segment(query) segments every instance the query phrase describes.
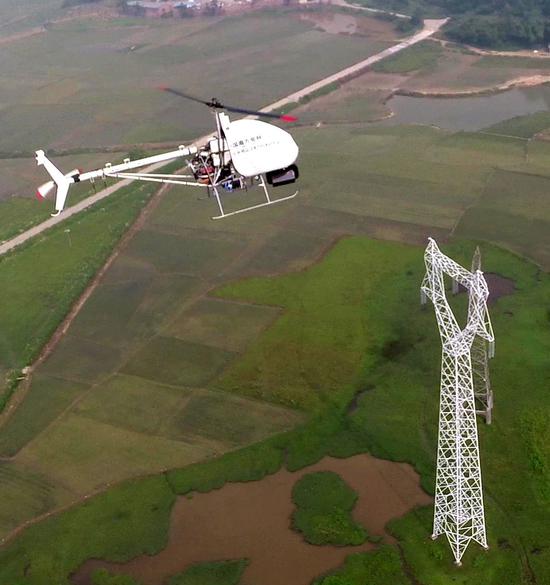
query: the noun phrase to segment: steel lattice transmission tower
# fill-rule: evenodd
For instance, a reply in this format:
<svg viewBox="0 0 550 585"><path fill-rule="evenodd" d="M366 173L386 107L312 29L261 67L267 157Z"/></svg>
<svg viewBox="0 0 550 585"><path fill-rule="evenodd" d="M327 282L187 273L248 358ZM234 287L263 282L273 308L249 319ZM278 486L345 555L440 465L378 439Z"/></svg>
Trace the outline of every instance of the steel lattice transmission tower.
<svg viewBox="0 0 550 585"><path fill-rule="evenodd" d="M433 538L445 533L447 537L458 565L471 539L487 548L474 392L471 351L476 336L491 344L495 341L486 303L488 295L488 287L481 271L470 272L442 253L434 240L430 238L425 254L426 273L421 288L421 297L424 304L429 297L433 303L442 344L442 357L438 443ZM467 323L464 329L460 328L446 298L444 278L445 274L464 287L469 295Z"/></svg>
<svg viewBox="0 0 550 585"><path fill-rule="evenodd" d="M473 342L471 352L473 378L474 394L476 400L477 414L484 416L487 424L491 424L492 420L493 396L490 380L488 360L494 356L494 343L488 341L479 335L476 335ZM481 253L479 247L476 247L472 262L472 273L481 270Z"/></svg>

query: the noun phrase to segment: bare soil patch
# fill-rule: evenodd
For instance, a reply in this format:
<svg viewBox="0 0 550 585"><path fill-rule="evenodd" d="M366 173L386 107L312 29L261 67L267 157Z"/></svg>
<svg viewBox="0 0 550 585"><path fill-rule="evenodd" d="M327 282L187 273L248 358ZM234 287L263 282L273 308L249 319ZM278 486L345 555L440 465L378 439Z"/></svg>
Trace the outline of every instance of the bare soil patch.
<svg viewBox="0 0 550 585"><path fill-rule="evenodd" d="M242 585L281 585L308 585L312 579L340 565L348 554L371 549L375 545L368 543L355 547L316 546L305 543L302 536L290 529L290 518L294 507L291 498L291 491L296 481L306 474L316 471L332 471L338 474L360 495L353 514L355 520L364 525L371 536L382 536L387 542L393 539L384 531L388 520L401 516L415 506L429 505L432 500L420 487L418 476L409 464L386 461L363 454L346 459L326 458L316 464L294 473L282 470L258 482L226 484L223 488L204 494L194 494L192 498L180 497L174 506L168 544L162 552L152 557L143 555L127 563L118 564L95 560L87 561L72 578L74 585L91 585L91 575L96 569L104 567L113 572L132 575L146 585L161 585L169 576L184 570L192 564L223 559L249 558L250 563L243 576Z"/></svg>
<svg viewBox="0 0 550 585"><path fill-rule="evenodd" d="M328 9L313 12L299 12L300 19L314 23L320 29L330 34L354 34L387 40L395 40L396 35L392 23L383 20L361 15L354 15L346 14Z"/></svg>
<svg viewBox="0 0 550 585"><path fill-rule="evenodd" d="M538 75L523 76L515 78L499 84L490 86L460 90L438 89L417 90L407 89L398 89L395 93L399 95L403 95L413 97L433 97L446 98L467 97L487 95L503 92L511 89L524 87L533 87L545 84L550 83L550 75L536 74Z"/></svg>
<svg viewBox="0 0 550 585"><path fill-rule="evenodd" d="M489 296L487 301L489 305L495 304L498 299L504 296L508 296L514 294L516 290L516 286L514 280L495 273L488 272L483 274L487 283L489 292ZM459 285L459 293L465 293L466 289L461 285Z"/></svg>
<svg viewBox="0 0 550 585"><path fill-rule="evenodd" d="M489 273L483 273L488 286L489 292L488 304L494 304L500 297L511 295L515 293L516 289L515 281L514 280L500 275L496 273Z"/></svg>
<svg viewBox="0 0 550 585"><path fill-rule="evenodd" d="M326 13L324 12L315 14L311 13L302 14L300 19L314 22L317 27L330 34L354 34L357 30L357 20L354 16L338 13Z"/></svg>

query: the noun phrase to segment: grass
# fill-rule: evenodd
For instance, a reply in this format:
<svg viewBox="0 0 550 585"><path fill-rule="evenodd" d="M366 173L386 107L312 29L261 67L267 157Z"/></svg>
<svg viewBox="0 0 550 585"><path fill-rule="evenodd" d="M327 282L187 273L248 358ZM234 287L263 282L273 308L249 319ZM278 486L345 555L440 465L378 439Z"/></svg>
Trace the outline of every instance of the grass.
<svg viewBox="0 0 550 585"><path fill-rule="evenodd" d="M223 86L224 100L250 107L263 106L367 57L390 45L383 35L335 35L316 30L314 24L301 19L292 12L276 13L272 11L227 18L222 23L215 19L198 23L193 19L173 19L150 23L141 19L117 20L100 26L92 20L61 24L51 28L48 32L8 46L0 58L1 82L8 90L4 101L6 105L0 112L0 124L4 131L0 143L1 151L33 151L37 135L45 145L57 149L191 139L212 129L212 119L208 110L197 104L178 101L153 88L175 79L186 79L186 91L199 95L214 95ZM23 79L19 74L23 66L27 74ZM140 47L134 51L127 51L132 44Z"/></svg>
<svg viewBox="0 0 550 585"><path fill-rule="evenodd" d="M486 131L498 134L516 136L522 138L531 138L543 130L550 128L550 112L540 112L524 116L519 116L491 126L485 129Z"/></svg>
<svg viewBox="0 0 550 585"><path fill-rule="evenodd" d="M361 544L367 540L366 530L354 521L351 514L357 500L357 495L336 473L328 472L309 473L301 478L293 487L292 498L296 507L292 516L292 527L303 534L305 540L311 544L320 545L332 544L340 546Z"/></svg>
<svg viewBox="0 0 550 585"><path fill-rule="evenodd" d="M455 142L456 151L449 151L452 140L447 133L428 128L401 129L346 126L337 128L300 130L295 133L302 148L301 165L316 169L312 175L304 175L301 190L303 197L315 206L334 211L346 212L358 216L440 228L452 228L464 210L483 189L485 178L491 171L490 160L505 160L499 144L484 145L485 153L479 153L480 148L473 141L469 144ZM518 159L523 153L521 146L513 144L514 154ZM333 144L339 144L339 154L334 152ZM341 232L347 233L345 226Z"/></svg>
<svg viewBox="0 0 550 585"><path fill-rule="evenodd" d="M238 585L242 575L248 564L246 559L241 560L221 561L194 565L185 571L168 579L167 585Z"/></svg>
<svg viewBox="0 0 550 585"><path fill-rule="evenodd" d="M374 71L386 73L408 73L419 70L428 71L435 68L444 51L439 43L428 41L423 41L386 59L374 64L372 68Z"/></svg>
<svg viewBox="0 0 550 585"><path fill-rule="evenodd" d="M283 460L283 453L277 444L277 440L271 439L231 453L204 464L195 464L183 469L174 470L167 472L167 479L174 492L180 495L184 495L194 491L205 492L222 487L226 482L233 481L243 482L250 481L257 481L269 474L274 473L281 467Z"/></svg>
<svg viewBox="0 0 550 585"><path fill-rule="evenodd" d="M127 575L119 574L111 574L107 571L103 569L98 569L92 576L92 585L140 585L140 583L131 577Z"/></svg>
<svg viewBox="0 0 550 585"><path fill-rule="evenodd" d="M88 386L75 382L39 375L34 379L28 395L18 409L16 415L12 415L2 430L0 437L0 453L5 457L12 456L44 429L71 404L74 399L86 390Z"/></svg>
<svg viewBox="0 0 550 585"><path fill-rule="evenodd" d="M60 3L55 0L25 0L21 1L15 0L7 0L0 6L0 20L3 24L3 35L8 35L17 33L42 24L53 17L60 17L63 13L60 8Z"/></svg>
<svg viewBox="0 0 550 585"><path fill-rule="evenodd" d="M0 309L0 362L7 368L18 370L31 362L67 312L75 299L105 260L112 248L136 216L154 189L148 186L126 188L101 206L97 206L53 229L29 243L25 247L0 259L0 280L4 301ZM66 229L72 230L70 246Z"/></svg>
<svg viewBox="0 0 550 585"><path fill-rule="evenodd" d="M74 410L78 415L133 432L191 443L205 438L233 447L258 441L272 434L286 429L301 418L292 412L261 403L247 401L240 398L201 390L190 391L186 389L163 385L149 380L118 374L86 396Z"/></svg>
<svg viewBox="0 0 550 585"><path fill-rule="evenodd" d="M351 80L325 98L311 100L307 105L297 104L292 110L297 116L301 125L314 124L333 124L355 122L365 122L378 120L390 114L390 110L385 105L385 101L389 94L387 90L376 90L366 89L362 84L362 77L357 80Z"/></svg>
<svg viewBox="0 0 550 585"><path fill-rule="evenodd" d="M180 339L196 343L200 343L229 351L242 351L266 328L278 317L279 312L275 309L248 304L227 302L209 298L199 301L169 324L167 332ZM239 327L234 326L238 321Z"/></svg>
<svg viewBox="0 0 550 585"><path fill-rule="evenodd" d="M68 495L67 489L54 483L47 475L31 469L17 462L3 461L0 465L0 480L2 484L2 499L0 503L0 521L5 530L13 530L30 518L39 516L56 507L66 504Z"/></svg>
<svg viewBox="0 0 550 585"><path fill-rule="evenodd" d="M232 244L226 241L220 241L199 237L186 237L150 231L140 231L132 241L129 246L126 253L131 256L154 264L161 273L177 273L189 276L207 276L222 269L225 264L240 248L239 243Z"/></svg>
<svg viewBox="0 0 550 585"><path fill-rule="evenodd" d="M392 0L388 2L384 0L356 0L352 3L362 6L377 8L384 10L395 11L406 14L413 15L417 9L421 9L426 18L436 18L446 16L447 14L441 11L442 10L431 2L427 3L420 0Z"/></svg>
<svg viewBox="0 0 550 585"><path fill-rule="evenodd" d="M63 486L71 492L71 501L76 500L84 494L105 488L107 484L119 482L127 478L160 472L165 469L183 466L205 459L223 451L223 445L200 437L194 437L192 441L174 440L158 435L146 435L69 412L56 424L49 427L34 441L29 444L18 454L17 462L47 477L53 484Z"/></svg>
<svg viewBox="0 0 550 585"><path fill-rule="evenodd" d="M548 509L541 493L533 499L523 497L526 491L533 495L541 477L531 464L539 449L520 437L519 429L531 409L547 410L543 381L547 370L543 357L550 342L545 314L546 299L550 282L546 275L538 275L535 267L494 248L485 248L483 263L492 270L515 279L518 289L515 295L500 299L492 311L493 324L497 335L497 355L491 369L498 413L493 427L479 426L491 557L473 545L468 550L461 570L448 571L448 548L442 540L428 544L425 535L430 532L431 510L415 513L395 522L394 532L400 539L407 561L418 581L439 584L447 583L450 575L459 583L523 583L526 578L522 567L533 559L537 564L537 579L543 582L549 576L537 554L532 553L546 537L548 521L539 515ZM437 388L437 347L430 334L426 339L418 341L380 369L370 382L374 388L362 397L356 417L358 425L369 430L374 453L380 456L413 462L424 478L433 480L433 454L426 445L435 443L433 424L436 414L432 397L425 393L427 388ZM529 404L517 408L516 391L526 385L531 389ZM403 336L419 330L422 315L418 314L408 320ZM456 245L449 252L458 259L469 257L467 246ZM399 412L387 410L397 399L400 405ZM518 474L511 478L506 470L512 465ZM394 428L400 428L400 434L391 433Z"/></svg>
<svg viewBox="0 0 550 585"><path fill-rule="evenodd" d="M342 241L334 251L344 250L346 261L337 264L357 277L363 273L371 286L378 255L394 262L393 252L400 249L403 266L369 293L354 290L337 270L326 271L324 281L311 288L305 278L302 290L311 298L335 300L338 289L346 291L348 304L369 294L367 304L355 307L355 318L372 311L388 329L369 317L368 332L379 341L355 387L346 389L343 383L336 386L328 406L301 428L205 463L200 463L167 473L170 494L213 490L228 481L254 481L279 469L285 456L288 469L302 468L327 454L343 457L368 449L378 456L413 463L427 489L433 489L434 451L436 440L437 400L433 395L438 384L439 344L432 311L414 311L422 269L422 250L354 238ZM392 523L391 529L399 538L407 565L417 581L441 585L448 582L450 576L462 584L485 583L497 585L526 583L522 566L528 559L539 583L547 577L547 551L542 547L547 533L546 468L538 463L545 458L544 444L545 423L536 413L547 409L545 356L550 348L547 309L550 280L532 265L499 249L483 246L483 266L516 281L517 293L500 299L491 311L497 338L497 356L492 367L492 381L498 406L492 427L480 426L490 550L488 554L473 545L467 550L461 570L452 568L451 553L442 538L432 543L426 536L430 532L431 509L415 511ZM123 539L120 534L126 521L112 529L104 516L105 503L100 498L112 498L133 510L144 494L138 487L154 480L132 483L138 493L128 493L123 485L88 503L31 528L0 552L0 578L19 584L23 571L30 559L46 558L45 537L64 553L63 571L88 556L125 558L152 541L149 533L138 532L137 538L127 526ZM355 580L360 575L399 575L396 556L387 552L388 556L360 558L343 567L350 575L332 575ZM109 534L108 541L93 548L72 534L76 514L91 514L80 525L89 525L92 515L100 516L94 534ZM289 276L276 279L253 280L256 298L263 303L270 290L276 295ZM445 250L462 263L469 262L474 245L457 243ZM518 388L530 387L530 402L517 405ZM367 389L358 398L356 408L350 412L347 407L354 391ZM355 331L352 321L343 321L339 330L353 336ZM326 336L324 321L313 320L319 337ZM23 556L20 546L31 539L33 549ZM150 526L166 535L166 520ZM324 262L328 264L341 257L333 253ZM274 360L284 347L273 349ZM517 469L517 475L510 476L509 468ZM50 533L54 521L59 532ZM164 502L164 492L155 496ZM57 573L59 583L66 573Z"/></svg>
<svg viewBox="0 0 550 585"><path fill-rule="evenodd" d="M60 342L55 351L48 358L41 367L41 372L47 375L66 379L84 384L95 384L107 378L110 373L122 365L123 359L121 351L115 348L67 335Z"/></svg>
<svg viewBox="0 0 550 585"><path fill-rule="evenodd" d="M380 247L366 240L352 239L344 241L329 253L322 263L303 272L273 279L253 279L222 288L216 294L228 299L247 300L267 305L285 307L285 313L262 337L246 355L229 368L221 379L214 384L218 388L299 408L314 409L330 398L334 388L342 388L355 383L362 369L372 363L379 347L391 333L391 327L384 321L379 302L373 299L375 289L382 284L392 296L391 282L408 280L402 269L409 257L410 249L392 244ZM362 267L359 259L364 255L369 255L369 268Z"/></svg>
<svg viewBox="0 0 550 585"><path fill-rule="evenodd" d="M0 552L2 577L2 583L38 585L45 583L68 584L68 575L89 557L106 558L120 562L140 554L153 554L165 547L170 510L174 500L174 495L164 478L160 476L126 484L116 490L102 494L60 516L48 519L39 525L30 527L15 543ZM50 547L55 542L55 550Z"/></svg>
<svg viewBox="0 0 550 585"><path fill-rule="evenodd" d="M174 338L156 337L138 352L121 370L124 373L140 376L169 384L193 387L205 385L218 374L221 370L233 357L232 353L203 345L186 342Z"/></svg>
<svg viewBox="0 0 550 585"><path fill-rule="evenodd" d="M115 426L131 431L170 438L177 438L172 434L166 431L167 423L185 406L191 395L190 391L161 384L141 378L126 376L118 374L86 396L78 405L75 410L77 414L88 419Z"/></svg>
<svg viewBox="0 0 550 585"><path fill-rule="evenodd" d="M190 441L199 436L209 438L231 447L237 447L246 444L250 444L292 427L301 422L304 418L297 413L284 409L277 408L265 403L247 400L221 393L204 391L194 393L184 409L172 424L174 434Z"/></svg>
<svg viewBox="0 0 550 585"><path fill-rule="evenodd" d="M457 236L469 238L481 238L497 242L506 247L533 259L546 268L550 267L550 244L546 236L550 228L550 208L548 204L547 192L550 178L526 174L519 172L497 171L487 186L481 199L465 213L456 229Z"/></svg>
<svg viewBox="0 0 550 585"><path fill-rule="evenodd" d="M550 60L545 58L516 57L496 56L484 56L475 63L475 66L488 69L501 68L530 69L546 69L550 68Z"/></svg>
<svg viewBox="0 0 550 585"><path fill-rule="evenodd" d="M410 581L404 574L401 560L395 547L383 546L373 552L352 554L347 557L343 567L326 576L315 581L312 585L363 585L367 577L369 585L386 585L390 583L394 585L409 585Z"/></svg>
<svg viewBox="0 0 550 585"><path fill-rule="evenodd" d="M526 245L521 251L539 259L546 253L545 177L549 154L539 143L531 144L526 162L523 141L473 134L452 134L424 128L380 128L354 124L319 129L304 128L293 131L302 148L300 196L292 204L273 207L270 212L207 223L211 202L197 201L181 190L170 191L149 220L142 240L119 258L66 338L39 373L36 393L31 387L29 406L10 421L4 449L18 454L4 469L0 518L3 534L24 521L128 476L183 466L166 474L173 492L208 491L228 481L255 481L283 465L296 470L327 455L343 457L370 449L383 456L413 462L427 490L433 488L433 449L435 436L438 342L431 313L412 314L423 265L419 248L346 240L322 264L281 278L246 280L224 289L233 299L204 298L195 304L198 295L231 278L304 269L335 238L347 232L422 243L427 234L447 234L468 207L478 214L468 233L473 237L490 237L511 247L521 243L515 227L521 224ZM527 559L541 581L546 575L545 531L537 526L545 519L546 453L540 440L548 430L536 415L546 407L539 396L517 421L509 406L505 425L517 430L517 443L506 434L506 454L499 445L503 431L497 424L481 438L493 442L488 454L489 484L500 486L488 501L492 568L474 548L462 574L464 583L496 583L505 578L521 583L521 559ZM516 381L529 366L528 388L545 386L542 348L547 348L546 283L511 255L505 262L495 253L486 261L521 283L513 318L538 339L531 361L524 359L509 376ZM413 514L391 528L402 537L407 563L422 582L444 583L449 574L449 553L445 542L425 543L430 530L429 512ZM33 536L25 556L15 541L0 553L0 583L55 582L66 577L66 564L49 580L46 541ZM296 405L311 413L297 430L214 460L213 456L290 428L304 419L292 412L243 395ZM60 542L68 557L109 554L112 540L97 552L61 529L51 543ZM540 512L524 502L524 493L501 478L516 463L511 454L530 463L520 470ZM11 281L11 295L26 308L45 301L33 274L33 295L24 296L31 277ZM514 340L528 347L534 343L510 325L496 334L511 338L497 359L513 362ZM58 247L47 248L26 267L48 277L44 258L73 253L61 237ZM96 385L76 406L56 420L75 389ZM141 545L128 527L117 548L130 553ZM519 541L507 515L495 502L514 512L523 540ZM355 392L368 389L351 415L346 408ZM506 327L508 317L499 308L510 300L497 302L498 327ZM104 215L96 214L94 233L105 235ZM42 377L47 381L52 403L38 393ZM508 393L497 401L499 411L513 401ZM263 328L279 310L285 313L264 333ZM158 360L143 361L149 343ZM111 532L110 522L98 522L97 532ZM127 366L143 377L118 373ZM520 296L539 286L539 297ZM23 572L31 557L33 569L27 579ZM468 262L470 251L454 250ZM536 320L529 320L530 307L536 307ZM210 385L210 391L194 387L197 383ZM511 384L503 377L495 388ZM92 512L100 518L104 503ZM50 307L58 295L49 292ZM155 381L160 371L167 383ZM174 382L194 388L171 387ZM469 226L461 222L457 234ZM48 382L61 376L59 385Z"/></svg>

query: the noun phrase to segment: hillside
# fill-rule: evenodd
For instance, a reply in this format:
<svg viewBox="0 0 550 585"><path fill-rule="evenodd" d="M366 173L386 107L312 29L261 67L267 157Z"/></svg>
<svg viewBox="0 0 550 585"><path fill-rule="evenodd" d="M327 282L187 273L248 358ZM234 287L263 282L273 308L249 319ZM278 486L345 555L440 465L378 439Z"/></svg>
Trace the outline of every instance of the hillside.
<svg viewBox="0 0 550 585"><path fill-rule="evenodd" d="M449 29L448 33L454 40L485 46L502 46L507 45L530 46L536 46L547 43L550 37L550 0L517 0L511 3L504 0L429 0L445 7L452 13L462 15Z"/></svg>
<svg viewBox="0 0 550 585"><path fill-rule="evenodd" d="M550 40L550 0L390 0L389 2L377 0L369 4L420 16L443 15L453 17L446 34L454 40L475 45L498 48L505 47L535 47L547 44Z"/></svg>

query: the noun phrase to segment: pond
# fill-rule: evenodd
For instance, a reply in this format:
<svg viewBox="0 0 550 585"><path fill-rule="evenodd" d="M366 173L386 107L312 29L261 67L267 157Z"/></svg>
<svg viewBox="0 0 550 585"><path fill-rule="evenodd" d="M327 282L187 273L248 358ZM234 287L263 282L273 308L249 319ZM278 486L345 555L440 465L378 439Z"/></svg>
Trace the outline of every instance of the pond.
<svg viewBox="0 0 550 585"><path fill-rule="evenodd" d="M91 585L91 575L97 568L106 568L112 572L131 575L146 585L163 585L168 577L184 570L195 563L231 559L247 558L251 561L243 576L243 584L282 585L309 585L314 578L341 565L348 554L373 549L375 545L368 542L358 546L317 546L306 543L302 535L292 530L290 519L294 508L291 493L296 482L307 473L319 471L332 471L339 474L359 496L353 515L354 519L365 527L371 536L378 536L388 543L394 541L384 528L390 519L401 516L415 506L430 505L433 499L420 488L418 475L409 464L380 460L366 453L345 459L326 458L315 464L296 472L290 472L284 469L259 481L243 483L229 483L220 489L193 495L192 499L179 497L173 508L167 547L155 556L142 555L126 563L112 563L89 559L71 578L73 585Z"/></svg>
<svg viewBox="0 0 550 585"><path fill-rule="evenodd" d="M432 125L451 130L477 131L510 118L542 111L550 111L550 86L545 86L526 88L517 88L505 92L484 96L449 98L411 97L396 95L387 102L387 106L394 112L394 116L381 123L385 125L410 124L419 124Z"/></svg>

